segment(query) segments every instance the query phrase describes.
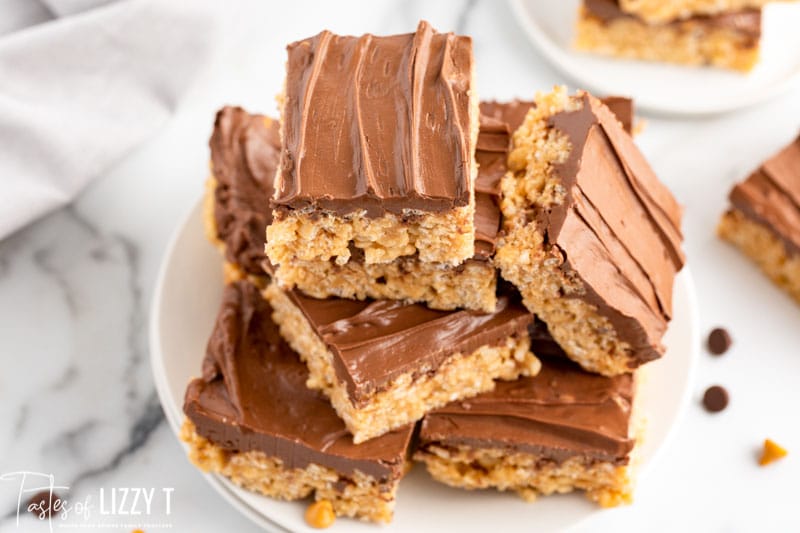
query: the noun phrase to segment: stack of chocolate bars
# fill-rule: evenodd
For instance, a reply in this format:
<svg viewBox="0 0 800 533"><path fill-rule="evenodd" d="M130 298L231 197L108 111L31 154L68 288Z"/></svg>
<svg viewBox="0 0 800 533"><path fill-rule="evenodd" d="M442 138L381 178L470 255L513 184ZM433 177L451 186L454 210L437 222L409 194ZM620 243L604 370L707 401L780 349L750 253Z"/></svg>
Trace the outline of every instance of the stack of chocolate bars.
<svg viewBox="0 0 800 533"><path fill-rule="evenodd" d="M670 319L672 283L682 263L679 207L651 170L631 139L632 102L622 99L599 100L586 93L569 96L563 88L530 102L478 102L471 38L436 32L423 21L415 33L391 36L338 36L326 31L288 46L287 74L279 121L227 106L218 113L211 141L212 175L207 184L207 235L224 255L226 288L199 378L188 384L183 435L197 467L224 475L242 487L279 499L312 498L329 502L336 515L391 521L398 483L414 461L424 463L434 479L455 487L514 490L525 498L580 489L605 507L629 501L632 488L631 468L636 451L635 368L664 354L661 340Z"/></svg>
<svg viewBox="0 0 800 533"><path fill-rule="evenodd" d="M709 65L746 72L752 69L758 61L762 31L762 9L770 0L583 0L578 19L576 45L578 49L617 57L669 62L690 65Z"/></svg>

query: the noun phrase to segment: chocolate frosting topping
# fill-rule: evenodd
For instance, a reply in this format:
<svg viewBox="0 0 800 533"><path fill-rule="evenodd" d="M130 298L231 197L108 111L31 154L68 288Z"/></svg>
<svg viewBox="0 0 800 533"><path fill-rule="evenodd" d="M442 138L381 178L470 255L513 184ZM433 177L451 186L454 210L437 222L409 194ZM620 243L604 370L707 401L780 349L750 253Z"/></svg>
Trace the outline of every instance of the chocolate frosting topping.
<svg viewBox="0 0 800 533"><path fill-rule="evenodd" d="M512 133L521 126L528 112L536 104L532 101L513 100L509 102L486 101L480 103L480 109L483 116L488 117L506 123L509 129Z"/></svg>
<svg viewBox="0 0 800 533"><path fill-rule="evenodd" d="M554 169L566 191L565 202L534 214L545 229L545 241L559 248L564 258L562 268L575 274L583 281L587 293L580 297L598 308L611 322L621 339L631 345L633 358L643 362L659 357L663 352L661 340L672 312L672 288L675 276L684 263L680 231L681 209L669 191L658 179L618 120L599 100L584 93L582 109L559 113L551 117L550 124L569 138L571 149L568 159Z"/></svg>
<svg viewBox="0 0 800 533"><path fill-rule="evenodd" d="M634 442L630 437L630 421L634 390L633 375L626 374L610 378L586 372L569 360L549 335L541 321L531 327L532 350L543 363L538 376L508 382L498 381L495 390L467 400L453 402L426 415L420 429L420 445L423 449L429 444L462 445L483 448L491 447L536 454L560 462L575 456L627 465Z"/></svg>
<svg viewBox="0 0 800 533"><path fill-rule="evenodd" d="M745 9L743 10L731 11L713 15L697 15L684 20L699 21L709 26L722 29L729 29L745 35L757 40L761 35L761 9ZM631 18L639 20L636 16L622 10L617 0L584 0L583 4L585 9L593 16L607 23L620 18ZM679 24L685 19L677 19L666 24Z"/></svg>
<svg viewBox="0 0 800 533"><path fill-rule="evenodd" d="M285 468L302 468L312 463L328 467L349 475L357 470L385 481L402 475L413 432L412 425L356 445L326 398L319 392L308 389L305 384L308 377L307 368L279 335L278 328L271 319L272 309L252 284L241 280L226 287L203 365L203 377L191 381L185 395L184 412L195 425L197 433L226 450L245 452L255 450L282 460Z"/></svg>
<svg viewBox="0 0 800 533"><path fill-rule="evenodd" d="M507 170L506 160L510 146L510 130L506 123L482 115L480 119L480 128L475 155L478 166L478 173L475 185L475 213L474 217L475 235L475 258L487 260L494 254L501 221L501 212L499 207L500 197L500 182Z"/></svg>
<svg viewBox="0 0 800 533"><path fill-rule="evenodd" d="M517 130L523 123L529 110L536 105L534 101L514 100L506 103L493 101L481 102L480 106L482 117L488 117L506 123L511 133ZM622 124L626 132L632 133L632 129L634 114L634 105L632 99L620 96L611 96L600 99L607 106Z"/></svg>
<svg viewBox="0 0 800 533"><path fill-rule="evenodd" d="M624 130L629 134L633 134L634 110L633 100L627 97L615 96L611 96L600 99L612 112L622 125Z"/></svg>
<svg viewBox="0 0 800 533"><path fill-rule="evenodd" d="M333 355L333 365L338 379L345 383L351 400L355 405L363 405L372 393L383 389L394 379L403 374L411 373L415 376L436 370L450 356L457 353L469 354L481 346L499 344L510 336L524 332L532 317L515 296L499 295L495 312L486 314L475 311L437 311L420 304L406 304L395 300L361 301L331 298L324 300L314 299L294 290L286 293L304 315L316 333Z"/></svg>
<svg viewBox="0 0 800 533"><path fill-rule="evenodd" d="M746 180L734 187L730 194L730 200L733 206L747 216L768 227L783 241L788 250L795 254L800 253L800 136L789 145L767 161Z"/></svg>
<svg viewBox="0 0 800 533"><path fill-rule="evenodd" d="M468 204L472 194L472 154L470 97L473 63L471 38L438 33L424 20L415 33L382 37L367 34L360 37L334 35L328 31L289 45L282 136L285 142L276 183L275 206L296 209L321 209L344 214L363 208L369 216L381 216L386 212L401 214L408 209L430 212L445 211Z"/></svg>
<svg viewBox="0 0 800 533"><path fill-rule="evenodd" d="M277 122L260 115L252 115L237 107L224 107L217 114L210 142L213 174L217 182L214 198L214 214L218 238L225 243L226 258L251 274L263 275L261 264L266 258L264 252L265 228L273 219L268 203L273 193L273 182L280 152L279 126Z"/></svg>

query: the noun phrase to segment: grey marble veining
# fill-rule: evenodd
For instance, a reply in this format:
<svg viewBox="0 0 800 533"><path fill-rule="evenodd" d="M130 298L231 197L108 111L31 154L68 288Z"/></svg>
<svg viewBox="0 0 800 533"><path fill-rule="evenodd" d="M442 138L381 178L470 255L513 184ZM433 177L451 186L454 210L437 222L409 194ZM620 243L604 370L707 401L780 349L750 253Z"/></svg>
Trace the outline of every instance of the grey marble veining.
<svg viewBox="0 0 800 533"><path fill-rule="evenodd" d="M478 1L479 0L466 0L460 11L459 9L457 20L454 28L457 33L462 34L468 33L468 27L469 19Z"/></svg>
<svg viewBox="0 0 800 533"><path fill-rule="evenodd" d="M15 346L4 345L3 399L10 400L2 402L0 413L5 419L15 421L3 431L0 443L0 471L5 472L21 469L50 472L76 490L100 474L108 473L141 447L164 419L154 392L146 356L146 324L138 245L124 235L106 232L71 206L47 217L0 243L0 301L4 302L0 314L3 326L16 330ZM16 494L4 490L0 509L16 509Z"/></svg>

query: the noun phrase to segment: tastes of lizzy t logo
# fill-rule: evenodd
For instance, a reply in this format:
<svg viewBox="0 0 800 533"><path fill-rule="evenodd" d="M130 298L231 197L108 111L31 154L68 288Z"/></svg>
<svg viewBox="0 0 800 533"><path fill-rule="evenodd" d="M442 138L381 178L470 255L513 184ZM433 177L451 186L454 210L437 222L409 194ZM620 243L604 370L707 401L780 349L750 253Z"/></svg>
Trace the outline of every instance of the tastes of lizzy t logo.
<svg viewBox="0 0 800 533"><path fill-rule="evenodd" d="M66 497L70 486L56 484L54 475L27 471L18 471L0 475L0 481L7 483L16 483L17 491L17 501L16 524L20 525L20 515L25 512L32 514L36 519L48 522L50 531L54 531L54 522L57 528L113 528L117 529L146 527L151 529L172 527L172 523L152 521L157 513L160 517L170 516L172 508L172 494L175 488L167 487L162 488L124 487L100 488L96 493L87 495L82 501L72 501Z"/></svg>

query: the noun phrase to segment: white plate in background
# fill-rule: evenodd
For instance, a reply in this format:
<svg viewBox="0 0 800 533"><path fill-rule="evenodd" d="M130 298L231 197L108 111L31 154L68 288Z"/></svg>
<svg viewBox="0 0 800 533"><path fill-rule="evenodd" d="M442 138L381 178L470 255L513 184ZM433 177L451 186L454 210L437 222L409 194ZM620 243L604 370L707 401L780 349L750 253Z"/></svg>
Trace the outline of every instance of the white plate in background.
<svg viewBox="0 0 800 533"><path fill-rule="evenodd" d="M205 240L202 217L202 206L200 201L176 231L163 259L153 301L150 328L151 362L158 394L170 425L177 435L183 420L182 407L185 388L190 379L199 375L207 341L217 312L222 292L222 260L218 252ZM514 493L501 493L493 490L469 492L448 487L431 480L422 465L417 465L400 485L394 523L380 527L348 519L339 519L329 531L388 533L399 531L458 531L462 533L494 531L510 532L559 530L574 525L604 511L578 493L545 497L532 504L526 503ZM693 369L699 350L699 343L694 288L688 268L676 278L674 297L674 318L664 339L668 351L662 359L648 365L640 399L647 418L645 439L640 451L639 479L653 463L659 451L664 447L688 402ZM314 532L305 523L303 517L307 502L281 502L242 490L218 475L204 475L213 487L238 510L269 531L291 531Z"/></svg>
<svg viewBox="0 0 800 533"><path fill-rule="evenodd" d="M638 108L652 113L675 115L705 115L725 112L752 105L776 96L800 84L800 4L794 3L768 5L764 10L761 61L750 73L745 74L714 68L682 66L603 57L573 50L572 45L580 0L545 1L541 0L509 0L520 23L537 49L556 68L583 88L593 91L600 95L623 95L633 97Z"/></svg>

